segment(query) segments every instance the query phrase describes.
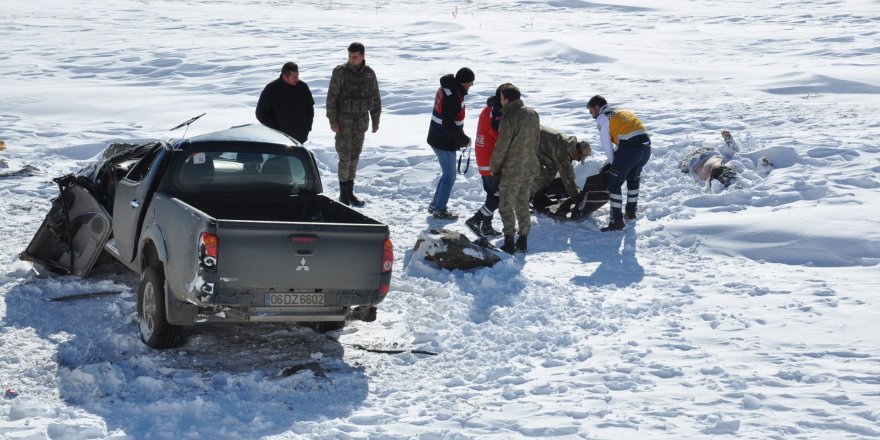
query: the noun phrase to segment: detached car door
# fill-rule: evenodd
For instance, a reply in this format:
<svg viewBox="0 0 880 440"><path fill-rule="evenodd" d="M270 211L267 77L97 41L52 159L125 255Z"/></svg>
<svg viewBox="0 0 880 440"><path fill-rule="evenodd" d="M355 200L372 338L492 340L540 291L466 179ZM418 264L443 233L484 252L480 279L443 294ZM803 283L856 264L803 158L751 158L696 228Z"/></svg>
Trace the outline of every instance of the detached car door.
<svg viewBox="0 0 880 440"><path fill-rule="evenodd" d="M98 258L111 232L110 216L93 195L77 183L75 175L68 175L56 179L61 191L59 197L55 199L49 212L25 251L19 255L19 259L38 263L55 272L65 274L72 274L82 277L87 276Z"/></svg>
<svg viewBox="0 0 880 440"><path fill-rule="evenodd" d="M158 147L140 159L117 184L113 205L112 228L116 249L120 257L130 262L134 260L137 249L142 220L156 186L159 173L163 161L168 155L166 148Z"/></svg>

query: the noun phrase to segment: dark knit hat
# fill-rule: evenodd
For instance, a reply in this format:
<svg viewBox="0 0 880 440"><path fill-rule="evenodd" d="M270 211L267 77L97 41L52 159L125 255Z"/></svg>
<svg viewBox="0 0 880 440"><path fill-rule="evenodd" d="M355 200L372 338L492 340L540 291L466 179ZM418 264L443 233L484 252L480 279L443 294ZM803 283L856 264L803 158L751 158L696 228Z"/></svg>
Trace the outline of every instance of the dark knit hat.
<svg viewBox="0 0 880 440"><path fill-rule="evenodd" d="M475 79L475 75L473 71L466 67L462 67L464 68L459 69L455 75L455 79L461 84L473 82Z"/></svg>

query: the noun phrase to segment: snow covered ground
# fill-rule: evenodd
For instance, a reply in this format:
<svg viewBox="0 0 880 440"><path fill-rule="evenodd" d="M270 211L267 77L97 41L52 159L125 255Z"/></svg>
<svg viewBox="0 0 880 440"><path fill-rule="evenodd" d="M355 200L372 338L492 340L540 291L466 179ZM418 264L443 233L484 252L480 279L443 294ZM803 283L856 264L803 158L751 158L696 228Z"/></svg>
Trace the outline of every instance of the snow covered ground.
<svg viewBox="0 0 880 440"><path fill-rule="evenodd" d="M33 164L41 173L0 179L0 384L10 389L0 401L0 439L183 438L633 438L880 438L880 179L880 13L878 0L591 2L576 0L468 0L437 3L407 0L191 1L0 1L0 136L9 170ZM362 41L381 84L384 109L379 133L368 134L356 190L369 202L363 212L391 225L396 255L392 288L374 323L353 323L340 332L323 335L292 325L215 326L192 329L183 348L151 351L139 341L135 315L136 275L108 272L85 279L38 277L17 257L37 229L57 191L50 179L79 168L112 142L181 136L167 129L206 111L189 136L252 122L257 96L286 60L294 60L315 95L318 117L308 145L318 156L328 194L336 195L336 154L323 111L330 73L351 41ZM597 144L597 131L583 105L594 93L635 111L652 131L653 157L644 172L639 220L622 232L601 233L608 207L580 222L560 223L535 215L528 256L508 257L491 269L449 272L410 257L418 233L433 225L465 232L464 219L481 205L483 194L475 168L456 182L450 205L462 218L453 224L438 223L425 213L440 168L424 141L438 78L464 65L476 71L465 129L473 135L479 110L498 84L512 81L546 124ZM748 160L767 158L777 167L768 174L746 171L742 189L711 190L678 171L678 161L698 145L720 146L722 129L732 130ZM580 179L597 171L605 159L601 150L576 168ZM287 367L315 361L326 373L281 374ZM403 350L400 354L373 353L364 349ZM52 298L98 293L64 302Z"/></svg>

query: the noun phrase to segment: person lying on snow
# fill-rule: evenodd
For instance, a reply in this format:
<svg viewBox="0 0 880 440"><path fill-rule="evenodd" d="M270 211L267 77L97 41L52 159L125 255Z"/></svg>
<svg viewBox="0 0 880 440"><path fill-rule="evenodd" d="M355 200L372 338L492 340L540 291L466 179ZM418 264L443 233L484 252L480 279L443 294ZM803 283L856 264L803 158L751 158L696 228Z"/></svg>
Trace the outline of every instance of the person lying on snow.
<svg viewBox="0 0 880 440"><path fill-rule="evenodd" d="M732 185L738 186L739 182L738 173L742 173L745 169L745 165L739 160L733 158L740 149L738 144L734 140L729 131L725 130L721 133L725 143L718 149L703 147L696 149L680 162L680 169L682 173L691 175L702 182L708 182L710 189L712 180L717 180L725 189Z"/></svg>

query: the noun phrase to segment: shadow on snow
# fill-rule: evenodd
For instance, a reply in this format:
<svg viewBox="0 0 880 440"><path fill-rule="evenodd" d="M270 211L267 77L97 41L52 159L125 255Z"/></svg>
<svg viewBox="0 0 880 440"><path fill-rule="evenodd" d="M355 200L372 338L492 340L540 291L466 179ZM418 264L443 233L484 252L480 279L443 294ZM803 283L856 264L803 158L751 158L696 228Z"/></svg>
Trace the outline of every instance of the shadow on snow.
<svg viewBox="0 0 880 440"><path fill-rule="evenodd" d="M369 392L367 376L362 368L349 366L343 358L344 348L331 334L318 334L310 329L292 324L244 324L195 326L186 331L186 341L182 347L163 351L151 350L140 341L136 317L136 282L133 273L104 280L69 277L34 279L12 288L6 296L7 314L1 326L33 329L48 344L57 344L57 383L59 396L66 402L99 416L105 421L109 432L120 430L135 437L150 436L176 437L197 435L206 438L253 438L285 432L298 422L342 418L362 404ZM326 377L322 377L308 370L290 375L281 374L284 369L310 362L318 364ZM49 301L53 298L94 291L115 292L69 301Z"/></svg>

